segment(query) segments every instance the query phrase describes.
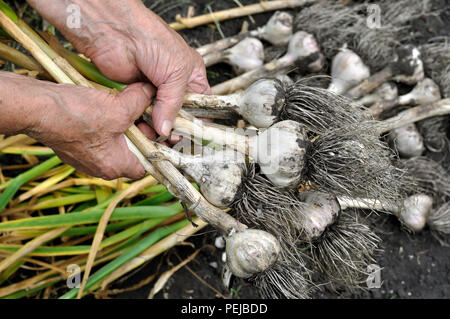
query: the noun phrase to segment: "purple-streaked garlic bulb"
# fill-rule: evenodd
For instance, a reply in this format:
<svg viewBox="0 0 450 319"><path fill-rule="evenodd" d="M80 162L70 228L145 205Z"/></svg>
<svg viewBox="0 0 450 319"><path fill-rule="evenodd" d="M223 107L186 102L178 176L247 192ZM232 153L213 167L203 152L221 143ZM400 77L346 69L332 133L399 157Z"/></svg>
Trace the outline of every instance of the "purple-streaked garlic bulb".
<svg viewBox="0 0 450 319"><path fill-rule="evenodd" d="M331 69L331 75L332 79L328 89L331 92L338 94L344 93L351 88L357 85L370 76L370 69L364 63L360 57L356 53L344 47L333 59Z"/></svg>
<svg viewBox="0 0 450 319"><path fill-rule="evenodd" d="M423 138L417 129L415 124L411 123L402 127L392 130L389 138L401 157L408 158L419 156L424 152L425 148Z"/></svg>

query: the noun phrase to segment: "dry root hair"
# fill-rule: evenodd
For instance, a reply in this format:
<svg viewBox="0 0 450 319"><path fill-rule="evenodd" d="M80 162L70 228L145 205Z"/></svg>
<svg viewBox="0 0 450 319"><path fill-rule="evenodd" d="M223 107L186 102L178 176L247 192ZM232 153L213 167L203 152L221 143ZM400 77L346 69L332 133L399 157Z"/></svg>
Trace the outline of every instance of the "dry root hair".
<svg viewBox="0 0 450 319"><path fill-rule="evenodd" d="M358 124L351 125L330 131L320 136L311 145L307 160L307 170L306 175L313 184L319 186L323 192L327 192L336 196L348 196L352 198L368 198L377 199L387 204L394 204L406 195L402 190L404 182L402 178L405 172L393 165L392 160L397 157L386 144L380 140L374 129L376 121L365 121Z"/></svg>
<svg viewBox="0 0 450 319"><path fill-rule="evenodd" d="M381 240L370 228L356 211L352 210L345 210L341 215L338 221L327 230L317 242L313 243L308 251L313 263L318 269L321 277L325 280L344 285L349 288L356 288L366 281L368 275L367 270L367 266L374 263L376 255L381 252L380 244Z"/></svg>

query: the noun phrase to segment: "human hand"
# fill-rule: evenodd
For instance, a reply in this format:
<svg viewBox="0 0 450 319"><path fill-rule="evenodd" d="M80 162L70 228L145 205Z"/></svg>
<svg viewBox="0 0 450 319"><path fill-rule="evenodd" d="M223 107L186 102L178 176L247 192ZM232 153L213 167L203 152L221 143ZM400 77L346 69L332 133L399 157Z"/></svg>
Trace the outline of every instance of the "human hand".
<svg viewBox="0 0 450 319"><path fill-rule="evenodd" d="M62 161L87 174L109 180L121 177L128 177L137 180L145 175L144 169L134 154L129 150L123 133L139 118L149 104L154 94L154 89L150 84L136 83L129 86L118 95L113 95L103 91L79 86L56 84L41 81L33 80L32 84L27 86L27 91L43 99L33 113L26 127L22 132L34 138L53 149Z"/></svg>
<svg viewBox="0 0 450 319"><path fill-rule="evenodd" d="M147 79L158 88L152 116L154 127L159 135L170 136L170 132L173 126L173 122L182 104L183 97L186 92L209 93L209 86L203 61L200 55L186 44L182 37L175 32L160 18L144 6L141 1L135 0L94 0L90 1L74 0L70 3L78 5L81 11L81 23L80 28L71 28L67 25L66 0L53 0L51 6L44 0L28 0L45 18L56 26L75 47L79 51L88 56L105 75L114 80L130 83L139 80Z"/></svg>

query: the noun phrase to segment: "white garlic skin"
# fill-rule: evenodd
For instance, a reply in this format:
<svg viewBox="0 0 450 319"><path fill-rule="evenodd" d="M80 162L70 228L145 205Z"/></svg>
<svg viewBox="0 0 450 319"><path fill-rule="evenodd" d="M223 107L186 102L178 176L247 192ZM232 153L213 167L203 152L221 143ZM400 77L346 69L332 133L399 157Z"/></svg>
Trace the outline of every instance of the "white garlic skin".
<svg viewBox="0 0 450 319"><path fill-rule="evenodd" d="M336 197L332 195L316 191L301 192L299 196L305 203L309 204L307 210L305 210L302 223L304 231L303 235L305 240L310 241L316 241L324 233L329 226L335 223L339 216L341 211L340 205Z"/></svg>
<svg viewBox="0 0 450 319"><path fill-rule="evenodd" d="M370 76L370 71L369 67L365 65L360 56L348 49L344 48L333 58L331 69L331 74L332 80L328 89L331 93L340 94L344 93L348 90L357 85Z"/></svg>
<svg viewBox="0 0 450 319"><path fill-rule="evenodd" d="M261 230L251 229L246 229L245 231L235 233L226 239L226 261L229 268L234 275L241 278L248 278L267 269L276 262L281 249L278 241L274 236L267 232Z"/></svg>
<svg viewBox="0 0 450 319"><path fill-rule="evenodd" d="M233 151L229 151L229 156L223 152L218 151L213 156L195 157L198 159L182 165L183 170L194 179L198 185L203 196L213 205L220 208L225 208L230 206L236 198L243 176L242 163L244 163L244 158L238 159L232 157L233 155L240 156L239 154Z"/></svg>
<svg viewBox="0 0 450 319"><path fill-rule="evenodd" d="M241 74L250 71L263 65L264 61L264 49L263 45L261 41L255 38L246 38L228 50L227 57L228 61L233 67L234 72L237 74Z"/></svg>
<svg viewBox="0 0 450 319"><path fill-rule="evenodd" d="M414 123L412 123L402 127L392 130L389 136L391 142L397 150L400 156L405 158L409 158L419 156L424 152L425 148L423 138L417 129Z"/></svg>
<svg viewBox="0 0 450 319"><path fill-rule="evenodd" d="M320 51L319 45L313 35L303 31L299 31L294 34L289 42L287 53L285 57L287 56L294 62L306 57L315 57L315 60L309 63L306 69L311 72L319 72L323 68L325 60L323 55Z"/></svg>
<svg viewBox="0 0 450 319"><path fill-rule="evenodd" d="M286 12L280 11L276 11L272 16L267 23L267 24L260 29L261 38L269 42L275 46L285 46L288 44L291 37L293 33L293 19L292 15Z"/></svg>
<svg viewBox="0 0 450 319"><path fill-rule="evenodd" d="M197 155L185 154L173 149L160 144L155 144L161 153L175 166L181 169L197 183L203 196L212 204L217 207L224 208L229 207L235 200L243 178L243 171L242 166L245 162L245 156L230 149L223 151L215 151L210 154L208 149L204 148L204 155Z"/></svg>
<svg viewBox="0 0 450 319"><path fill-rule="evenodd" d="M285 103L285 92L282 83L276 79L263 79L257 81L247 88L240 101L238 112L244 118L251 124L259 128L264 128L269 127L274 124Z"/></svg>
<svg viewBox="0 0 450 319"><path fill-rule="evenodd" d="M421 231L424 227L426 223L428 217L432 209L433 200L430 196L423 194L416 194L405 199L403 203L403 207L400 212L398 217L408 228L415 232Z"/></svg>
<svg viewBox="0 0 450 319"><path fill-rule="evenodd" d="M415 87L409 93L405 95L400 97L399 100L400 104L410 104L419 105L423 104L432 103L442 98L441 97L439 86L430 78L425 78L425 79L417 83Z"/></svg>
<svg viewBox="0 0 450 319"><path fill-rule="evenodd" d="M307 136L305 127L299 123L291 120L286 120L275 124L257 136L251 138L248 144L254 145L256 138L256 149L250 149L250 157L256 158L263 174L275 185L284 188L296 188L300 182L305 165L305 159L307 150L309 143Z"/></svg>

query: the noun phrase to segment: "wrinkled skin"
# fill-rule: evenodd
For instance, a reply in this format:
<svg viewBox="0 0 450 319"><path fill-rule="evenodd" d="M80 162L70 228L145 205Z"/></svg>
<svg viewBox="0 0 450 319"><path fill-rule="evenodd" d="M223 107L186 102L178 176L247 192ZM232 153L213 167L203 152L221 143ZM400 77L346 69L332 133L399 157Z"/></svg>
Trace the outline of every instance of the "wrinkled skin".
<svg viewBox="0 0 450 319"><path fill-rule="evenodd" d="M52 148L61 160L87 174L110 180L123 176L131 178L141 178L146 173L137 159L129 150L123 134L142 113L149 104L154 94L154 89L151 85L142 83L132 84L118 95L113 95L106 92L84 87L65 84L56 84L32 79L5 72L0 72L0 86L5 89L2 95L0 106L0 131L9 134L25 133ZM22 90L24 94L15 94Z"/></svg>
<svg viewBox="0 0 450 319"><path fill-rule="evenodd" d="M111 179L123 176L135 178L142 177L144 170L135 157L127 149L123 135L125 131L143 112L150 103L155 91L152 86L157 88L153 117L154 127L157 133L164 136L170 136L173 121L182 103L185 92L208 93L210 89L207 81L205 68L201 57L174 31L160 18L144 6L140 0L94 0L90 1L74 0L27 0L30 4L48 21L57 27L78 51L89 57L104 74L114 80L129 83L138 81L146 82L146 93L142 89L142 83L133 85L127 90L116 97L98 90L77 88L73 86L55 86L41 84L54 93L56 104L53 114L41 112L41 120L35 120L36 125L29 129L29 134L55 150L62 160L80 170L91 175ZM77 12L68 9L69 5L77 5L81 13L80 28L74 28L72 24L66 22ZM140 123L139 128L151 139L157 135L149 126ZM30 90L22 90L25 95Z"/></svg>

